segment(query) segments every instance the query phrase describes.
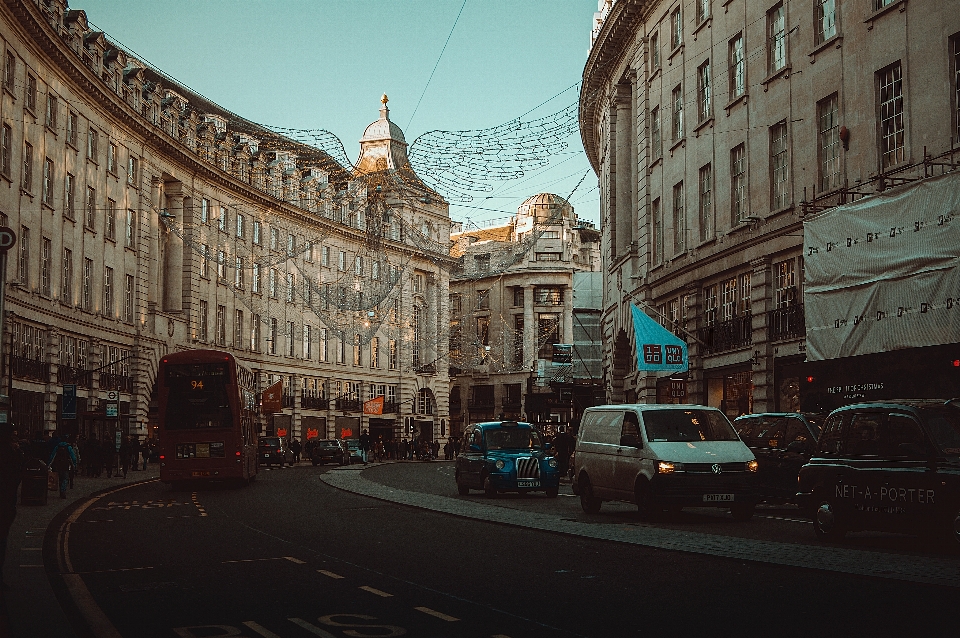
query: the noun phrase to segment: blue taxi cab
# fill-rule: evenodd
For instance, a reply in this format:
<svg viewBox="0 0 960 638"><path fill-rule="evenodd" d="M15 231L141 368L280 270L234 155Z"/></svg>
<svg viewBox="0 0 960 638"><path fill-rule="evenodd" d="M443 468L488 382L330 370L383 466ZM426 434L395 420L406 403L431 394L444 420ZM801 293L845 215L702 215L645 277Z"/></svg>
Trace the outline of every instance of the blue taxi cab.
<svg viewBox="0 0 960 638"><path fill-rule="evenodd" d="M467 495L470 489L483 490L487 496L494 497L499 492L517 492L544 491L551 499L558 495L560 478L557 459L548 453L548 447L543 441L538 431L528 423L513 421L495 421L468 425L465 429L462 449L456 460L455 475L459 495Z"/></svg>

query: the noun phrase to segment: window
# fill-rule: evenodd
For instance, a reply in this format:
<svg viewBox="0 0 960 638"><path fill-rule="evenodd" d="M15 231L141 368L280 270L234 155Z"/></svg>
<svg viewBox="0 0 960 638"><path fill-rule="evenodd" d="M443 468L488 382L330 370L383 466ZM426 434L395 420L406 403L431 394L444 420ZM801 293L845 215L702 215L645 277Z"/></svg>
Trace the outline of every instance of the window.
<svg viewBox="0 0 960 638"><path fill-rule="evenodd" d="M237 256L235 258L235 268L234 285L236 289L243 289L244 285L244 261L243 257Z"/></svg>
<svg viewBox="0 0 960 638"><path fill-rule="evenodd" d="M664 254L664 240L663 215L661 205L661 201L658 197L651 202L651 214L653 222L653 259L654 263L658 263L662 262Z"/></svg>
<svg viewBox="0 0 960 638"><path fill-rule="evenodd" d="M137 184L139 177L139 159L131 154L128 159L127 175L128 183L132 185Z"/></svg>
<svg viewBox="0 0 960 638"><path fill-rule="evenodd" d="M87 158L96 162L98 155L98 131L91 127L88 132L88 139Z"/></svg>
<svg viewBox="0 0 960 638"><path fill-rule="evenodd" d="M710 0L696 0L696 22L698 25L708 18L710 17Z"/></svg>
<svg viewBox="0 0 960 638"><path fill-rule="evenodd" d="M953 93L954 104L953 105L954 127L954 138L960 140L960 35L952 37L952 69Z"/></svg>
<svg viewBox="0 0 960 638"><path fill-rule="evenodd" d="M61 287L61 302L69 305L73 305L73 258L71 249L63 248L62 264Z"/></svg>
<svg viewBox="0 0 960 638"><path fill-rule="evenodd" d="M774 296L775 308L784 308L798 302L797 272L795 259L789 259L774 264L773 268L775 280Z"/></svg>
<svg viewBox="0 0 960 638"><path fill-rule="evenodd" d="M358 255L355 258L354 270L354 274L358 276L362 276L364 271L363 266L363 260L362 256Z"/></svg>
<svg viewBox="0 0 960 638"><path fill-rule="evenodd" d="M731 225L737 225L747 216L746 203L746 167L745 144L740 144L731 150L730 170L731 178Z"/></svg>
<svg viewBox="0 0 960 638"><path fill-rule="evenodd" d="M123 316L123 321L128 323L133 321L134 315L134 291L135 281L133 275L125 275L124 303Z"/></svg>
<svg viewBox="0 0 960 638"><path fill-rule="evenodd" d="M29 287L29 259L30 229L25 226L21 226L21 231L18 240L18 276L17 281L25 287Z"/></svg>
<svg viewBox="0 0 960 638"><path fill-rule="evenodd" d="M362 366L362 348L361 346L362 342L360 334L355 334L353 341L353 366Z"/></svg>
<svg viewBox="0 0 960 638"><path fill-rule="evenodd" d="M244 216L239 213L236 216L236 237L240 239L244 239L245 235L244 222Z"/></svg>
<svg viewBox="0 0 960 638"><path fill-rule="evenodd" d="M772 74L784 68L786 64L786 47L785 16L783 3L779 3L767 13L768 60L768 72Z"/></svg>
<svg viewBox="0 0 960 638"><path fill-rule="evenodd" d="M83 261L82 302L82 309L88 312L92 311L93 285L93 260L85 257Z"/></svg>
<svg viewBox="0 0 960 638"><path fill-rule="evenodd" d="M227 232L228 222L228 210L225 206L220 206L219 209L218 225L218 229L222 232Z"/></svg>
<svg viewBox="0 0 960 638"><path fill-rule="evenodd" d="M476 300L477 300L476 307L479 310L489 310L489 289L485 290L478 290Z"/></svg>
<svg viewBox="0 0 960 638"><path fill-rule="evenodd" d="M285 298L288 303L292 303L294 301L295 281L293 273L286 273L286 283Z"/></svg>
<svg viewBox="0 0 960 638"><path fill-rule="evenodd" d="M330 264L330 250L331 252L330 246L322 246L321 251L321 265L328 267Z"/></svg>
<svg viewBox="0 0 960 638"><path fill-rule="evenodd" d="M519 285L513 288L513 307L523 307L525 302L525 289ZM456 304L456 314L460 314L460 299L457 295Z"/></svg>
<svg viewBox="0 0 960 638"><path fill-rule="evenodd" d="M490 268L490 254L486 254L476 255L475 254L474 259L476 271L481 274L489 272Z"/></svg>
<svg viewBox="0 0 960 638"><path fill-rule="evenodd" d="M704 326L709 327L715 325L717 318L717 299L718 287L715 283L714 285L703 288L703 320Z"/></svg>
<svg viewBox="0 0 960 638"><path fill-rule="evenodd" d="M412 363L415 369L420 367L421 363L421 353L423 333L422 328L422 309L416 305L413 309L412 328ZM489 321L489 318L484 317L487 321Z"/></svg>
<svg viewBox="0 0 960 638"><path fill-rule="evenodd" d="M4 124L2 128L2 139L0 139L0 172L7 177L11 178L12 162L12 128L8 125Z"/></svg>
<svg viewBox="0 0 960 638"><path fill-rule="evenodd" d="M68 115L66 136L67 138L67 143L77 149L77 138L79 123L79 119L77 114L73 112L69 112Z"/></svg>
<svg viewBox="0 0 960 638"><path fill-rule="evenodd" d="M327 334L327 328L318 328L318 362L324 362L328 361Z"/></svg>
<svg viewBox="0 0 960 638"><path fill-rule="evenodd" d="M342 271L346 271L346 256L347 258L346 252L340 250L339 255L338 266L338 270Z"/></svg>
<svg viewBox="0 0 960 638"><path fill-rule="evenodd" d="M736 299L737 281L735 277L724 281L720 285L720 315L719 320L723 322L732 320L735 316L736 304Z"/></svg>
<svg viewBox="0 0 960 638"><path fill-rule="evenodd" d="M205 198L201 198L200 217L200 223L204 224L208 223L209 219L210 201Z"/></svg>
<svg viewBox="0 0 960 638"><path fill-rule="evenodd" d="M737 298L737 316L743 316L748 315L752 313L751 298L752 285L751 282L751 273L748 271L737 276L738 285Z"/></svg>
<svg viewBox="0 0 960 638"><path fill-rule="evenodd" d="M373 337L370 342L370 368L380 368L379 351L379 337Z"/></svg>
<svg viewBox="0 0 960 638"><path fill-rule="evenodd" d="M651 110L651 142L653 161L662 158L662 137L661 130L660 109L658 105Z"/></svg>
<svg viewBox="0 0 960 638"><path fill-rule="evenodd" d="M672 119L672 139L675 143L683 137L683 101L682 86L679 85L672 90L672 102L673 106Z"/></svg>
<svg viewBox="0 0 960 638"><path fill-rule="evenodd" d="M226 346L225 305L217 305L216 310L216 317L215 336L217 345Z"/></svg>
<svg viewBox="0 0 960 638"><path fill-rule="evenodd" d="M41 248L41 268L40 293L48 298L51 294L51 271L52 249L52 244L49 238L43 237Z"/></svg>
<svg viewBox="0 0 960 638"><path fill-rule="evenodd" d="M37 80L32 74L28 73L26 78L25 97L25 105L27 109L33 112L36 112L37 96Z"/></svg>
<svg viewBox="0 0 960 638"><path fill-rule="evenodd" d="M836 0L816 0L816 22L815 26L816 36L816 43L821 44L836 35Z"/></svg>
<svg viewBox="0 0 960 638"><path fill-rule="evenodd" d="M103 316L108 317L112 317L114 314L114 300L113 296L114 270L106 266L104 270L103 291L103 301L104 305L103 312Z"/></svg>
<svg viewBox="0 0 960 638"><path fill-rule="evenodd" d="M710 63L708 59L697 69L697 95L698 117L700 122L707 120L711 115L711 96L710 73Z"/></svg>
<svg viewBox="0 0 960 638"><path fill-rule="evenodd" d="M312 359L312 327L304 323L302 337L302 350L304 359Z"/></svg>
<svg viewBox="0 0 960 638"><path fill-rule="evenodd" d="M198 339L202 341L207 341L208 337L208 302L204 300L199 300L198 325Z"/></svg>
<svg viewBox="0 0 960 638"><path fill-rule="evenodd" d="M261 293L261 271L259 262L254 261L252 264L252 292L259 294Z"/></svg>
<svg viewBox="0 0 960 638"><path fill-rule="evenodd" d="M883 169L903 162L905 146L904 135L904 115L902 85L902 74L900 61L878 73L880 142L880 150Z"/></svg>
<svg viewBox="0 0 960 638"><path fill-rule="evenodd" d="M686 219L684 205L683 183L681 182L673 186L673 207L674 239L674 254L682 253L686 248L685 242L686 226Z"/></svg>
<svg viewBox="0 0 960 638"><path fill-rule="evenodd" d="M46 102L45 125L50 129L54 131L56 130L57 124L58 98L54 95L48 93Z"/></svg>
<svg viewBox="0 0 960 638"><path fill-rule="evenodd" d="M65 200L64 204L65 216L71 220L75 218L75 202L76 178L71 174L67 173L65 179Z"/></svg>
<svg viewBox="0 0 960 638"><path fill-rule="evenodd" d="M739 32L729 43L729 74L730 100L736 99L744 94L746 85L743 34Z"/></svg>
<svg viewBox="0 0 960 638"><path fill-rule="evenodd" d="M11 92L14 91L16 67L16 57L9 49L5 54L4 76L3 80L4 88Z"/></svg>
<svg viewBox="0 0 960 638"><path fill-rule="evenodd" d="M105 237L115 241L116 237L116 202L113 200L108 198L107 203L107 208L105 216Z"/></svg>
<svg viewBox="0 0 960 638"><path fill-rule="evenodd" d="M391 370L398 370L398 356L397 341L392 339L388 343L388 368Z"/></svg>
<svg viewBox="0 0 960 638"><path fill-rule="evenodd" d="M127 209L126 213L125 236L125 247L130 248L135 248L136 215L135 211L131 209Z"/></svg>
<svg viewBox="0 0 960 638"><path fill-rule="evenodd" d="M107 167L107 171L115 175L117 171L117 164L118 148L116 144L110 143L108 145Z"/></svg>
<svg viewBox="0 0 960 638"><path fill-rule="evenodd" d="M562 255L561 253L551 252L536 252L535 255L535 261L561 261Z"/></svg>
<svg viewBox="0 0 960 638"><path fill-rule="evenodd" d="M489 325L490 327L490 318L486 316L476 317L476 333L477 343L484 346L488 346L490 342Z"/></svg>
<svg viewBox="0 0 960 638"><path fill-rule="evenodd" d="M52 208L54 203L53 194L54 164L50 158L45 158L42 179L42 199L44 204Z"/></svg>
<svg viewBox="0 0 960 638"><path fill-rule="evenodd" d="M33 190L32 176L33 160L33 146L29 143L25 143L24 148L23 162L22 179L22 188L29 193Z"/></svg>
<svg viewBox="0 0 960 638"><path fill-rule="evenodd" d="M222 250L217 250L216 256L217 278L220 280L226 280L226 274L225 270L226 266L225 252Z"/></svg>
<svg viewBox="0 0 960 638"><path fill-rule="evenodd" d="M292 234L288 234L287 251L288 255L292 255L296 253L296 237Z"/></svg>
<svg viewBox="0 0 960 638"><path fill-rule="evenodd" d="M371 279L375 281L380 281L380 261L373 261L371 265Z"/></svg>
<svg viewBox="0 0 960 638"><path fill-rule="evenodd" d="M279 244L279 229L275 228L270 228L270 244L269 248L274 251L278 250Z"/></svg>
<svg viewBox="0 0 960 638"><path fill-rule="evenodd" d="M261 245L261 222L256 219L253 223L253 236L252 240L255 245Z"/></svg>
<svg viewBox="0 0 960 638"><path fill-rule="evenodd" d="M699 206L700 228L700 241L706 241L713 238L714 234L714 223L712 199L712 172L711 165L707 164L699 169Z"/></svg>
<svg viewBox="0 0 960 638"><path fill-rule="evenodd" d="M209 278L209 262L210 250L208 245L204 244L201 247L200 261L199 266L200 272L200 276L204 278Z"/></svg>
<svg viewBox="0 0 960 638"><path fill-rule="evenodd" d="M85 208L85 217L84 224L87 229L94 230L95 228L96 212L96 191L93 187L88 187Z"/></svg>
<svg viewBox="0 0 960 638"><path fill-rule="evenodd" d="M278 272L276 269L271 269L269 274L268 283L268 293L271 298L277 298L277 294Z"/></svg>
<svg viewBox="0 0 960 638"><path fill-rule="evenodd" d="M771 210L777 210L785 207L789 204L788 181L788 157L787 126L785 121L777 124L770 128L771 168Z"/></svg>
<svg viewBox="0 0 960 638"><path fill-rule="evenodd" d="M677 7L672 13L670 18L671 30L671 50L675 49L682 44L682 31L681 8Z"/></svg>
<svg viewBox="0 0 960 638"><path fill-rule="evenodd" d="M237 308L235 312L233 338L233 347L237 349L243 349L243 330L244 320L243 311Z"/></svg>
<svg viewBox="0 0 960 638"><path fill-rule="evenodd" d="M838 113L838 97L836 93L817 103L818 140L820 165L819 188L821 192L833 190L840 187L840 147Z"/></svg>
<svg viewBox="0 0 960 638"><path fill-rule="evenodd" d="M250 349L254 352L261 352L260 342L261 344L261 320L260 315L255 314L252 315L251 328L251 338Z"/></svg>
<svg viewBox="0 0 960 638"><path fill-rule="evenodd" d="M561 305L563 302L563 288L555 286L539 286L534 289L534 303L542 305Z"/></svg>
<svg viewBox="0 0 960 638"><path fill-rule="evenodd" d="M660 68L660 56L658 32L654 32L650 38L650 49L651 69L655 69Z"/></svg>

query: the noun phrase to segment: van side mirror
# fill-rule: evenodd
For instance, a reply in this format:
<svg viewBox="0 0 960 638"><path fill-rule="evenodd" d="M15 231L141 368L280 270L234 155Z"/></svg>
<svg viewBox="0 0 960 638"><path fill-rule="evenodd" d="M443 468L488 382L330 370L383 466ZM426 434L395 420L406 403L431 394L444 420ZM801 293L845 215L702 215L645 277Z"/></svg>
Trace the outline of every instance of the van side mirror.
<svg viewBox="0 0 960 638"><path fill-rule="evenodd" d="M469 450L473 452L481 452L480 446L476 444L470 444L469 446Z"/></svg>
<svg viewBox="0 0 960 638"><path fill-rule="evenodd" d="M620 446L625 447L629 447L640 448L641 446L638 436L634 434L629 434L625 435L622 435L620 439Z"/></svg>
<svg viewBox="0 0 960 638"><path fill-rule="evenodd" d="M797 453L802 453L806 451L806 442L804 441L795 440L789 444L786 448L786 452Z"/></svg>

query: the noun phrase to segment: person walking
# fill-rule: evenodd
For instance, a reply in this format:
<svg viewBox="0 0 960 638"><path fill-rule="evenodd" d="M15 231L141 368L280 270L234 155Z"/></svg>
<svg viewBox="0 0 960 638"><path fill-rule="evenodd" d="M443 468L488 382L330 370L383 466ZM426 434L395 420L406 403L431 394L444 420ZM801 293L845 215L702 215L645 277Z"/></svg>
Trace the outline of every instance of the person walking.
<svg viewBox="0 0 960 638"><path fill-rule="evenodd" d="M131 439L131 454L130 458L131 468L134 471L139 471L141 447L138 436L133 436Z"/></svg>
<svg viewBox="0 0 960 638"><path fill-rule="evenodd" d="M80 454L80 449L76 441L76 437L73 435L69 435L68 441L74 453L76 463L71 468L69 472L69 488L72 489L74 488L75 477L82 463L82 458Z"/></svg>
<svg viewBox="0 0 960 638"><path fill-rule="evenodd" d="M16 515L17 493L22 476L24 463L24 456L16 437L12 424L1 424L0 429L0 579L2 579L3 569L9 532Z"/></svg>
<svg viewBox="0 0 960 638"><path fill-rule="evenodd" d="M301 459L302 445L298 438L294 438L290 446L294 459L294 463L299 463Z"/></svg>
<svg viewBox="0 0 960 638"><path fill-rule="evenodd" d="M115 472L119 475L117 471L117 449L114 442L108 438L105 438L102 442L102 457L106 470L107 478L112 478Z"/></svg>
<svg viewBox="0 0 960 638"><path fill-rule="evenodd" d="M370 448L370 439L369 435L366 430L363 430L359 438L359 444L363 463L367 465L368 459L368 455Z"/></svg>
<svg viewBox="0 0 960 638"><path fill-rule="evenodd" d="M129 436L124 436L120 448L119 453L121 469L123 478L126 479L132 456L132 447Z"/></svg>
<svg viewBox="0 0 960 638"><path fill-rule="evenodd" d="M72 447L67 441L58 441L50 455L48 462L49 468L58 474L59 482L59 493L61 499L66 499L66 492L69 481L69 473L71 468L76 466L77 460Z"/></svg>
<svg viewBox="0 0 960 638"><path fill-rule="evenodd" d="M574 447L574 440L565 427L561 426L553 442L557 460L558 468L558 472L562 480L566 480L569 470L569 460Z"/></svg>

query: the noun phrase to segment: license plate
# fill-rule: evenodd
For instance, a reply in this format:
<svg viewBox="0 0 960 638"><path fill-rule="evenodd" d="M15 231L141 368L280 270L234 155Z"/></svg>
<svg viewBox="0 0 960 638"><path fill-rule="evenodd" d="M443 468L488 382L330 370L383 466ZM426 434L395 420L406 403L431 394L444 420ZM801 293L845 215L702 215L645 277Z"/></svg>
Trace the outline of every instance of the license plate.
<svg viewBox="0 0 960 638"><path fill-rule="evenodd" d="M193 477L208 477L210 476L210 472L208 471L193 471L192 474Z"/></svg>
<svg viewBox="0 0 960 638"><path fill-rule="evenodd" d="M540 482L538 481L524 480L520 480L516 482L518 487L540 487Z"/></svg>
<svg viewBox="0 0 960 638"><path fill-rule="evenodd" d="M734 501L734 494L703 494L703 502L730 502Z"/></svg>

